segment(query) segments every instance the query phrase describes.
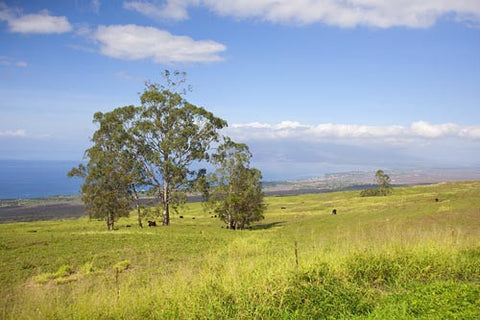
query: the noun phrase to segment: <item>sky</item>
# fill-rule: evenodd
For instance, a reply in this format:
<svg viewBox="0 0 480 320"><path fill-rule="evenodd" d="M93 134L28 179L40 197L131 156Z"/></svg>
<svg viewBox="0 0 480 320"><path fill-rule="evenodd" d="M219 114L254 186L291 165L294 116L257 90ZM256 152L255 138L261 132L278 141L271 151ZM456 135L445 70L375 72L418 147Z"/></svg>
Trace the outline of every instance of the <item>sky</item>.
<svg viewBox="0 0 480 320"><path fill-rule="evenodd" d="M190 102L209 110L230 124L224 133L250 146L254 164L270 177L313 177L329 172L376 169L461 167L480 168L480 0L296 0L159 0L131 1L71 0L0 1L0 159L59 160L81 160L95 129L91 119L96 111L106 112L125 105L139 105L139 95L145 87L145 81L161 82L164 69L185 71L192 90L187 97Z"/></svg>

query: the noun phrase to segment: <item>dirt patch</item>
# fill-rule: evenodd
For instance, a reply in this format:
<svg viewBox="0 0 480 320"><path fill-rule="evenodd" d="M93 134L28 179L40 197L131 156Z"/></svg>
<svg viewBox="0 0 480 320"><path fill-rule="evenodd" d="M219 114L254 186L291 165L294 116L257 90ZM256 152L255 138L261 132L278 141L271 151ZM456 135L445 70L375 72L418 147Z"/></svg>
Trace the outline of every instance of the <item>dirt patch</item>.
<svg viewBox="0 0 480 320"><path fill-rule="evenodd" d="M85 216L84 204L76 203L58 203L54 204L48 204L29 206L16 206L0 207L0 223L15 222L26 222L48 220L56 220L77 218Z"/></svg>

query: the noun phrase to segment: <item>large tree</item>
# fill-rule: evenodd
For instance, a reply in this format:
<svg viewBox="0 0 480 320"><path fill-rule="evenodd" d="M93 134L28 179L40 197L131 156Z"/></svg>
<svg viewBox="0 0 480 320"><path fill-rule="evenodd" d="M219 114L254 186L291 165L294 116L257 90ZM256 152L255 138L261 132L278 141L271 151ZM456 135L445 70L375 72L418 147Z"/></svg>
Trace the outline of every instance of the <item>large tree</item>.
<svg viewBox="0 0 480 320"><path fill-rule="evenodd" d="M82 164L70 171L67 176L77 176L85 179L82 188L82 199L86 206L86 210L90 217L106 220L108 230L113 230L115 221L124 216L128 216L131 208L131 196L133 191L137 200L135 184L140 182L140 170L136 164L133 155L129 150L129 144L128 131L126 126L133 118L137 112L135 107L129 106L106 113L99 112L95 113L93 122L99 126L92 139L93 146L85 151L88 162L86 166Z"/></svg>
<svg viewBox="0 0 480 320"><path fill-rule="evenodd" d="M133 138L139 148L137 159L144 170L147 183L153 187L163 208L163 216L162 223L165 227L170 224L170 209L175 209L184 201L186 193L198 176L199 170L193 169L193 164L197 166L209 158L208 152L212 142L218 141L218 131L227 126L226 121L216 117L205 109L189 103L185 98L185 90L181 90L185 80L185 74L178 72L171 73L165 70L165 84L149 83L141 96L141 113L135 127Z"/></svg>
<svg viewBox="0 0 480 320"><path fill-rule="evenodd" d="M209 207L213 209L226 224L228 229L242 229L255 221L263 219L263 213L266 207L263 199L264 195L262 191L261 173L258 169L250 168L250 160L252 156L247 145L236 143L225 137L223 143L217 148L217 152L213 157L212 162L218 166L215 173L211 174L204 185L205 189L205 193Z"/></svg>
<svg viewBox="0 0 480 320"><path fill-rule="evenodd" d="M138 195L135 187L139 185L148 185L159 199L159 203L163 208L162 225L170 225L170 209L175 209L186 199L186 194L204 171L199 169L202 162L209 159L210 143L218 141L218 131L226 126L226 122L204 109L188 102L184 97L187 91L183 89L185 81L185 74L178 72L171 73L165 70L165 84L148 83L140 98L142 106L138 107L130 106L119 108L107 113L95 113L94 122L100 125L93 138L94 146L86 151L89 162L87 167L81 166L72 170L69 175L83 176L86 180L82 189L87 209L91 215L103 215L98 211L109 212L113 217L124 214L123 205L128 195L133 195L137 206L139 226L142 226ZM107 195L112 198L112 203L100 204ZM113 225L114 219L107 218ZM113 209L118 205L118 212Z"/></svg>

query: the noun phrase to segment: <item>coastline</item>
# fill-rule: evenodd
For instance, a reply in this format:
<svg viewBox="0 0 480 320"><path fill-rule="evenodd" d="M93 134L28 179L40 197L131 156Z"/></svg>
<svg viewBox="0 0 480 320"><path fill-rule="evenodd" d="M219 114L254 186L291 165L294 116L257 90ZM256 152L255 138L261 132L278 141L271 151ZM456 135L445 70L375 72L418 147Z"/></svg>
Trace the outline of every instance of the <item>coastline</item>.
<svg viewBox="0 0 480 320"><path fill-rule="evenodd" d="M0 223L25 222L48 220L74 219L86 216L85 209L79 194L75 195L61 195L33 198L9 199L0 199ZM264 181L264 195L274 197L307 194L366 189L372 186L374 172L346 172L328 174L321 178L316 178L297 180L271 181ZM470 169L430 169L428 170L391 170L392 185L395 187L430 184L458 181L480 181L480 170ZM202 201L201 196L191 194L186 201L193 202ZM143 198L141 203L149 205L156 201L148 198Z"/></svg>

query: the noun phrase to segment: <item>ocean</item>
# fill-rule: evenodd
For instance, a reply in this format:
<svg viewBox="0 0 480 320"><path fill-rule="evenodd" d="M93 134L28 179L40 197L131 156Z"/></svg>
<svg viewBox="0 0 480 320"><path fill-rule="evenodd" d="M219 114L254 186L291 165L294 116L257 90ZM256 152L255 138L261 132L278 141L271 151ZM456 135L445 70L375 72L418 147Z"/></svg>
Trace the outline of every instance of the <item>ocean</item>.
<svg viewBox="0 0 480 320"><path fill-rule="evenodd" d="M77 178L68 178L67 173L71 168L78 165L81 161L48 161L26 160L0 160L0 199L15 199L40 198L56 195L72 195L79 194L81 185L84 180Z"/></svg>

